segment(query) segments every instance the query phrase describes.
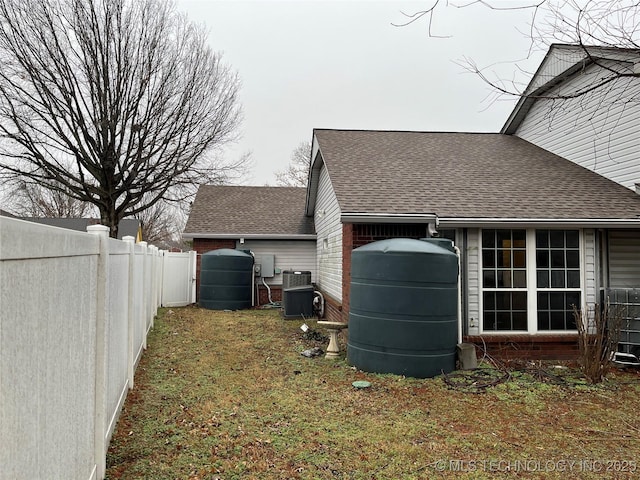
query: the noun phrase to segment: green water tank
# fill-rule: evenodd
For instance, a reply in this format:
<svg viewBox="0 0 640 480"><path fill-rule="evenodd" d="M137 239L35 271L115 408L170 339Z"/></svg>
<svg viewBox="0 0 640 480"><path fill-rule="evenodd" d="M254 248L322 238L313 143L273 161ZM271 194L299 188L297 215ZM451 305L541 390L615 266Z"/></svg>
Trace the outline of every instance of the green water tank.
<svg viewBox="0 0 640 480"><path fill-rule="evenodd" d="M391 373L419 378L426 378L455 370L457 338L458 258L450 241L439 239L390 239L372 243L352 251L348 346L347 351L349 363L364 371L379 373Z"/></svg>
<svg viewBox="0 0 640 480"><path fill-rule="evenodd" d="M201 259L200 280L200 290L199 303L201 307L214 310L239 310L251 307L253 260L252 255L242 251L231 249L218 249L203 254Z"/></svg>

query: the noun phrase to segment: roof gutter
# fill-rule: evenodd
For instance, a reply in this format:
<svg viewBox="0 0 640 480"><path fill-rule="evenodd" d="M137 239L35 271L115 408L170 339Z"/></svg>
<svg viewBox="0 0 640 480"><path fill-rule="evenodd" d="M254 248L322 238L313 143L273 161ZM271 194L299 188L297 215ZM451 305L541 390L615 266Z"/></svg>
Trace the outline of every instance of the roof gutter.
<svg viewBox="0 0 640 480"><path fill-rule="evenodd" d="M242 233L228 234L194 233L185 233L182 234L182 239L189 240L197 238L207 239L236 240L241 238L255 240L315 240L318 236L315 234L246 234Z"/></svg>
<svg viewBox="0 0 640 480"><path fill-rule="evenodd" d="M379 213L347 212L341 214L340 218L342 223L406 223L420 224L429 223L435 223L436 227L438 224L438 217L435 213L429 214L401 214Z"/></svg>
<svg viewBox="0 0 640 480"><path fill-rule="evenodd" d="M478 218L444 217L440 217L440 228L455 227L478 227L482 228L491 227L509 227L518 226L525 227L529 226L544 227L552 227L556 228L569 226L585 228L640 228L640 218L632 219L611 219L591 218L579 219L531 218Z"/></svg>

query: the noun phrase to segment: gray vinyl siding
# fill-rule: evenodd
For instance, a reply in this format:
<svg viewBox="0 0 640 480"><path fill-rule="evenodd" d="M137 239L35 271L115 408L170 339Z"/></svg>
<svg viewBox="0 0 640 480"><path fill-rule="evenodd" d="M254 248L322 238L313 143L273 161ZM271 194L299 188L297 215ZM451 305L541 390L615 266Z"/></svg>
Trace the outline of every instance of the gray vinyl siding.
<svg viewBox="0 0 640 480"><path fill-rule="evenodd" d="M612 288L640 288L640 231L611 231L609 234L609 286Z"/></svg>
<svg viewBox="0 0 640 480"><path fill-rule="evenodd" d="M640 145L637 141L640 131L640 84L640 78L620 78L590 93L577 98L564 100L544 99L537 100L518 129L516 135L551 152L566 158L629 188L634 188L634 184L640 181ZM607 75L599 66L591 66L571 77L567 82L545 94L550 97L574 92L590 86L597 80Z"/></svg>
<svg viewBox="0 0 640 480"><path fill-rule="evenodd" d="M480 316L480 305L479 298L481 289L480 280L479 245L479 229L469 229L467 235L466 255L467 265L467 288L468 316L467 323L470 335L478 335L480 332L479 328Z"/></svg>
<svg viewBox="0 0 640 480"><path fill-rule="evenodd" d="M341 211L326 168L323 164L320 172L319 183L314 215L317 237L317 269L318 275L317 284L322 291L338 301L342 301L342 224L340 220Z"/></svg>
<svg viewBox="0 0 640 480"><path fill-rule="evenodd" d="M317 277L316 264L316 244L315 240L246 240L244 244L236 243L236 249L250 249L254 254L256 259L256 263L261 263L261 256L268 254L274 255L275 268L282 271L287 270L311 271L312 282L315 282ZM282 285L282 273L276 273L274 277L264 279L269 285Z"/></svg>

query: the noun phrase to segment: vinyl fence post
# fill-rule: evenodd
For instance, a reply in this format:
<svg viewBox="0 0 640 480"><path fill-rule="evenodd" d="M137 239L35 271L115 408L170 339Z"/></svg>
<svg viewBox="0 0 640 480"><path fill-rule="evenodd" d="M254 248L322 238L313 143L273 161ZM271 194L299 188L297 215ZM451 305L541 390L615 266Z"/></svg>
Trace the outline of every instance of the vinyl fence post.
<svg viewBox="0 0 640 480"><path fill-rule="evenodd" d="M141 318L139 319L143 324L143 349L146 350L147 346L148 320L148 304L146 292L147 292L147 281L149 264L147 256L148 250L147 242L143 241L137 243L142 247L143 252L142 261L142 287L140 291L136 291L137 296L136 301L141 303Z"/></svg>
<svg viewBox="0 0 640 480"><path fill-rule="evenodd" d="M94 453L98 480L104 479L106 470L106 377L106 328L109 315L109 244L109 228L101 225L93 225L86 228L88 233L99 237L100 246L97 264L96 299L96 323L95 380L94 445Z"/></svg>
<svg viewBox="0 0 640 480"><path fill-rule="evenodd" d="M127 364L128 386L130 390L134 388L135 358L135 349L134 345L135 329L135 307L134 298L135 286L134 282L135 260L135 240L133 236L124 236L122 241L126 242L129 248L128 262L128 275L129 279L128 284L128 302L127 319L128 331Z"/></svg>

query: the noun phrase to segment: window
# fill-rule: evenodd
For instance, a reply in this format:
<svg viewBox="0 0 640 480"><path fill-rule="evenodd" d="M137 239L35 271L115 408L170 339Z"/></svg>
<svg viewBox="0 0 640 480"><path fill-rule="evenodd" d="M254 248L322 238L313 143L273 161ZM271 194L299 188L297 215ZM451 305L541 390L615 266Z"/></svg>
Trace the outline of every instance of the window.
<svg viewBox="0 0 640 480"><path fill-rule="evenodd" d="M573 306L580 307L580 265L579 234L577 230L564 231L552 230L537 230L536 235L536 281L538 290L537 295L537 330L572 330L576 328L573 312Z"/></svg>
<svg viewBox="0 0 640 480"><path fill-rule="evenodd" d="M531 332L576 330L573 316L573 305L579 307L581 303L581 270L580 235L578 230L512 230L488 229L482 231L481 240L482 330L486 332L511 331Z"/></svg>
<svg viewBox="0 0 640 480"><path fill-rule="evenodd" d="M482 234L482 270L484 317L484 330L502 331L527 330L527 305L526 246L526 230L484 230Z"/></svg>

